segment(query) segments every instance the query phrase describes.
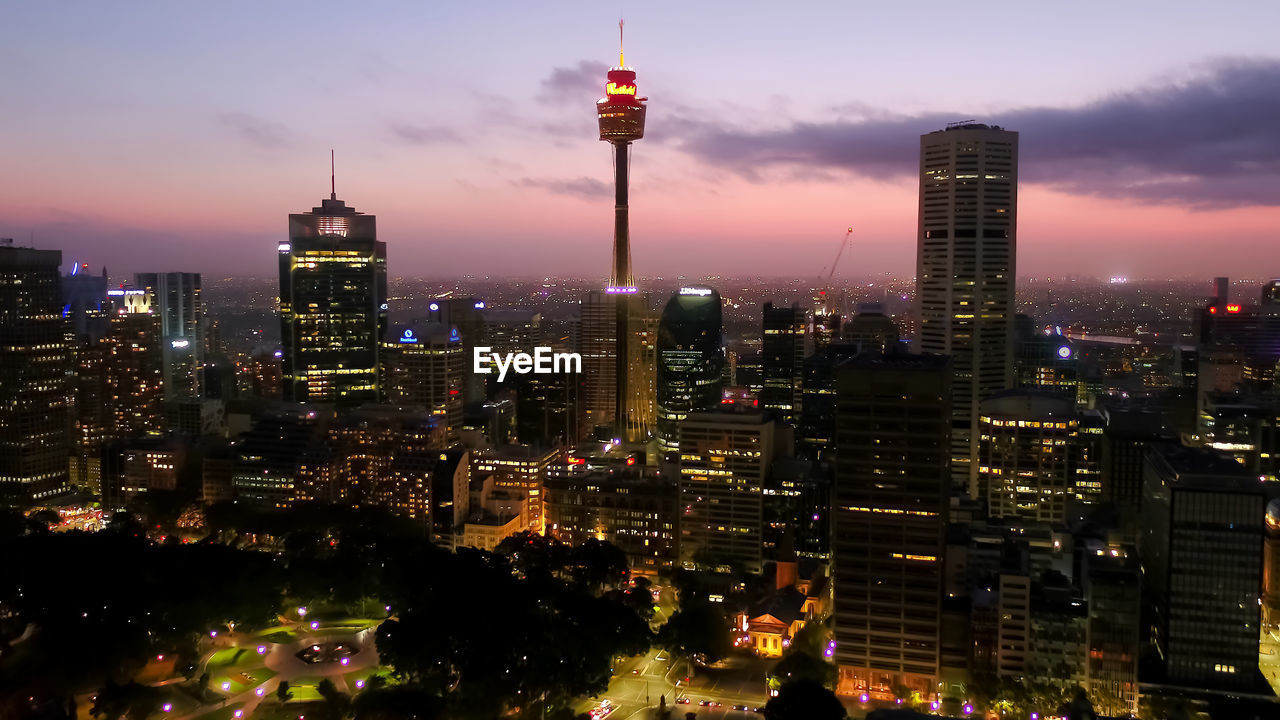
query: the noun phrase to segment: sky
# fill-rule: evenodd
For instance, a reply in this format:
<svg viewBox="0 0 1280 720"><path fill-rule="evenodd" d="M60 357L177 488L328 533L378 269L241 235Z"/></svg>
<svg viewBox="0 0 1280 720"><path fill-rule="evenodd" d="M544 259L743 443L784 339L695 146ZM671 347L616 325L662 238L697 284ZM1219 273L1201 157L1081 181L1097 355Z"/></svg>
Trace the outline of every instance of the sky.
<svg viewBox="0 0 1280 720"><path fill-rule="evenodd" d="M593 106L617 57L617 20L626 16L626 57L649 104L646 137L633 147L631 202L633 260L638 276L708 275L817 276L829 265L848 226L855 227L854 248L837 270L844 277L914 274L919 135L969 118L1020 131L1018 271L1021 276L1270 277L1280 272L1280 2L865 2L429 3L229 2L207 3L12 0L0 7L0 237L64 251L64 260L109 267L113 276L140 271L196 271L208 276L271 276L289 212L307 212L329 193L329 149L336 151L338 196L376 219L392 276L608 276L613 216L610 148L598 140Z"/></svg>

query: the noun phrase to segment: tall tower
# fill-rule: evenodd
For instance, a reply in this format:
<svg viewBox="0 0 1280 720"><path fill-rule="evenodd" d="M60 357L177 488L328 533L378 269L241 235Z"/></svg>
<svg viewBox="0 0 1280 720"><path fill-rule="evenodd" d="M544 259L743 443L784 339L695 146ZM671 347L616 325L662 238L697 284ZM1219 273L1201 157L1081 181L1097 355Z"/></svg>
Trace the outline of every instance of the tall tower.
<svg viewBox="0 0 1280 720"><path fill-rule="evenodd" d="M676 453L679 449L679 426L691 413L712 411L720 405L725 361L720 296L714 289L700 287L684 287L672 296L663 310L657 336L657 432L659 448L664 453Z"/></svg>
<svg viewBox="0 0 1280 720"><path fill-rule="evenodd" d="M619 21L620 49L618 66L609 70L604 97L596 103L601 140L613 145L615 184L615 215L612 271L607 293L615 297L615 426L624 434L637 425L631 417L629 375L630 356L629 352L631 300L637 290L632 269L629 242L629 210L628 206L629 150L631 142L643 138L647 98L637 96L636 72L626 66L621 44L623 24Z"/></svg>
<svg viewBox="0 0 1280 720"><path fill-rule="evenodd" d="M289 240L278 244L284 385L284 400L294 402L317 402L351 406L378 400L379 345L387 324L386 244L376 239L375 216L357 212L332 194L309 213L289 214Z"/></svg>
<svg viewBox="0 0 1280 720"><path fill-rule="evenodd" d="M72 357L67 345L58 267L61 262L61 251L15 247L12 240L0 240L0 499L30 505L67 491L71 442L70 374Z"/></svg>
<svg viewBox="0 0 1280 720"><path fill-rule="evenodd" d="M201 297L201 278L200 273L170 272L166 273L135 273L134 284L148 293L152 311L160 320L164 366L164 391L167 399L200 397L203 363L203 307Z"/></svg>
<svg viewBox="0 0 1280 720"><path fill-rule="evenodd" d="M950 355L953 363L951 457L952 479L955 488L977 495L977 442L976 423L980 403L995 392L1012 387L1015 314L1014 294L1016 241L1018 134L995 126L966 122L921 136L917 284L919 327L917 346L920 351Z"/></svg>

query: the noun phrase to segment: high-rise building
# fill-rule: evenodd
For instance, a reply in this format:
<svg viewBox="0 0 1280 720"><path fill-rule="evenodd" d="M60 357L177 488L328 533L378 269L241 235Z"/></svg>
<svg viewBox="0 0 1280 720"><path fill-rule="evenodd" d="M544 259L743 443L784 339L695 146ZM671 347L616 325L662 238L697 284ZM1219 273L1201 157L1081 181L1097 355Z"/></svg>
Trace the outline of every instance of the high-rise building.
<svg viewBox="0 0 1280 720"><path fill-rule="evenodd" d="M281 336L283 349L284 399L292 402L329 403L349 406L378 400L379 345L387 326L386 244L377 240L375 216L357 212L333 194L308 213L289 214L289 240L278 244Z"/></svg>
<svg viewBox="0 0 1280 720"><path fill-rule="evenodd" d="M1141 577L1137 554L1132 545L1098 546L1081 554L1083 585L1089 616L1089 671L1089 693L1095 708L1101 715L1119 717L1136 714L1138 710L1138 666L1141 649Z"/></svg>
<svg viewBox="0 0 1280 720"><path fill-rule="evenodd" d="M70 272L62 277L61 285L64 317L67 321L66 332L75 370L72 382L72 427L73 447L69 478L74 486L84 489L93 498L101 495L101 451L111 422L111 408L107 382L107 359L110 354L110 316L111 304L108 297L105 267L102 275L93 275L86 265L72 264Z"/></svg>
<svg viewBox="0 0 1280 720"><path fill-rule="evenodd" d="M717 291L708 288L686 287L673 294L664 308L658 329L657 348L657 434L660 452L674 453L679 447L679 425L690 413L714 410L720 403L723 385L725 355L724 355L721 299Z"/></svg>
<svg viewBox="0 0 1280 720"><path fill-rule="evenodd" d="M812 351L812 343L808 331L807 310L795 305L788 307L778 307L767 301L763 310L762 366L763 381L760 397L762 407L775 413L780 421L793 425L801 410L803 367L804 358Z"/></svg>
<svg viewBox="0 0 1280 720"><path fill-rule="evenodd" d="M67 346L59 270L61 251L14 247L11 240L0 243L0 494L20 503L37 502L67 491L71 442L71 355Z"/></svg>
<svg viewBox="0 0 1280 720"><path fill-rule="evenodd" d="M584 424L583 435L598 426L610 426L614 424L616 381L616 334L615 299L617 295L599 291L590 291L579 307L578 350L583 359L584 394L583 399Z"/></svg>
<svg viewBox="0 0 1280 720"><path fill-rule="evenodd" d="M671 567L677 563L678 527L678 487L676 482L649 467L634 465L611 469L595 468L582 472L560 473L546 479L546 532L565 542L576 544L592 539L610 542L625 553L633 572L651 573Z"/></svg>
<svg viewBox="0 0 1280 720"><path fill-rule="evenodd" d="M857 346L866 351L885 353L893 352L899 343L900 333L898 326L887 314L883 303L878 302L858 303L857 313L844 324L842 335L843 342Z"/></svg>
<svg viewBox="0 0 1280 720"><path fill-rule="evenodd" d="M486 302L473 296L462 298L439 298L431 300L427 306L427 321L452 328L457 328L461 341L464 358L474 358L474 347L491 345L485 316ZM485 375L466 371L464 378L462 401L464 405L483 402L486 398Z"/></svg>
<svg viewBox="0 0 1280 720"><path fill-rule="evenodd" d="M310 489L304 492L303 483L313 488L317 485L330 486L326 478L317 482L317 475L327 471L327 460L321 452L331 414L315 409L294 407L269 413L258 419L235 447L236 456L231 478L232 491L238 500L267 507L288 507L301 497L314 498L317 493Z"/></svg>
<svg viewBox="0 0 1280 720"><path fill-rule="evenodd" d="M763 490L776 453L776 423L759 412L728 411L691 413L680 424L678 451L680 502L680 557L686 567L736 564L747 572L759 573L762 569L763 517Z"/></svg>
<svg viewBox="0 0 1280 720"><path fill-rule="evenodd" d="M796 452L799 456L813 460L831 460L834 455L837 419L837 367L846 359L858 355L862 350L858 344L836 343L817 348L815 352L804 360L803 366L801 411L796 426Z"/></svg>
<svg viewBox="0 0 1280 720"><path fill-rule="evenodd" d="M1261 294L1261 301L1264 311L1272 313L1280 311L1280 279L1273 279L1264 284Z"/></svg>
<svg viewBox="0 0 1280 720"><path fill-rule="evenodd" d="M887 698L900 684L935 699L941 663L940 627L945 536L949 505L950 366L943 356L902 354L864 355L849 360L839 369L836 471L833 498L832 557L834 585L835 660L839 668L838 691L845 694L867 693Z"/></svg>
<svg viewBox="0 0 1280 720"><path fill-rule="evenodd" d="M1144 474L1142 558L1144 590L1150 594L1148 604L1153 612L1151 636L1164 663L1168 682L1197 688L1244 689L1252 687L1258 672L1266 501L1265 489L1232 459L1214 451L1163 444L1148 449Z"/></svg>
<svg viewBox="0 0 1280 720"><path fill-rule="evenodd" d="M545 487L549 466L560 458L561 452L559 447L546 448L529 445L507 445L491 450L477 450L472 458L476 474L493 474L493 487L522 498L526 506L526 512L531 530L542 535L546 530Z"/></svg>
<svg viewBox="0 0 1280 720"><path fill-rule="evenodd" d="M110 326L110 351L105 361L111 423L106 432L107 437L121 440L141 437L163 435L167 428L164 400L164 370L160 319L152 308L149 295L145 290L125 287L107 291L112 303Z"/></svg>
<svg viewBox="0 0 1280 720"><path fill-rule="evenodd" d="M644 429L631 415L632 392L630 375L631 353L629 347L632 337L630 323L633 312L632 301L637 289L631 263L629 228L629 156L631 143L642 138L644 134L647 98L638 96L634 69L627 67L620 46L619 65L609 70L604 97L597 102L597 111L600 140L611 143L614 153L615 213L612 269L607 293L614 296L615 329L614 334L614 424L630 440L639 439ZM620 21L620 45L622 28Z"/></svg>
<svg viewBox="0 0 1280 720"><path fill-rule="evenodd" d="M975 458L978 448L977 418L980 403L993 393L1013 386L1018 148L1018 133L978 123L961 123L921 136L917 284L919 328L916 346L922 351L950 355L953 363L951 457L953 485L976 496L978 492Z"/></svg>
<svg viewBox="0 0 1280 720"><path fill-rule="evenodd" d="M161 331L165 398L170 401L182 398L199 398L201 394L204 347L204 313L201 295L201 279L199 273L170 272L166 273L139 273L134 276L134 286L147 291L152 311L159 319Z"/></svg>
<svg viewBox="0 0 1280 720"><path fill-rule="evenodd" d="M421 406L440 419L450 442L455 442L460 434L463 420L463 394L464 375L469 374L458 329L435 323L418 323L405 326L395 326L384 340L381 354L382 372L381 389L385 400L396 405Z"/></svg>
<svg viewBox="0 0 1280 720"><path fill-rule="evenodd" d="M1066 521L1068 504L1075 496L1075 457L1080 422L1073 399L1043 392L1025 391L1005 391L983 400L978 426L980 433L978 479L980 494L986 498L990 516L1007 519L1060 525Z"/></svg>

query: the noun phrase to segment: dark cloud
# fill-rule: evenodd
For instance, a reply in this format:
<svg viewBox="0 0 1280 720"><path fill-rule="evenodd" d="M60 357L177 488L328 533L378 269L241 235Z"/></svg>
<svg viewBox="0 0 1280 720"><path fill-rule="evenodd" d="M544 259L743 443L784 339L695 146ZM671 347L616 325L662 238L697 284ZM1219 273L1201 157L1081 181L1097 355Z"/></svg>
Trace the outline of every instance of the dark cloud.
<svg viewBox="0 0 1280 720"><path fill-rule="evenodd" d="M1214 62L1190 80L1117 94L1074 108L1024 108L982 117L981 121L1020 131L1021 177L1028 182L1044 184L1069 193L1124 198L1152 204L1182 204L1206 209L1280 204L1280 60L1233 60ZM750 180L772 165L839 169L874 178L902 178L917 172L919 135L972 116L964 113L935 113L911 116L892 115L859 106L849 107L859 118L818 123L798 122L784 128L764 131L728 128L683 118L678 146L706 163L734 170Z"/></svg>
<svg viewBox="0 0 1280 720"><path fill-rule="evenodd" d="M436 125L426 126L421 126L403 123L390 123L389 128L393 135L399 139L410 144L421 145L444 143L453 143L461 141L459 134L448 127Z"/></svg>
<svg viewBox="0 0 1280 720"><path fill-rule="evenodd" d="M588 199L596 199L609 196L614 192L611 185L594 178L584 176L573 179L539 178L525 177L511 183L516 186L542 189L552 193Z"/></svg>
<svg viewBox="0 0 1280 720"><path fill-rule="evenodd" d="M555 67L549 76L542 81L538 99L544 102L555 103L578 100L585 96L602 95L604 82L609 68L605 63L584 60L572 67Z"/></svg>
<svg viewBox="0 0 1280 720"><path fill-rule="evenodd" d="M239 112L225 113L218 116L219 122L245 141L264 149L273 149L285 147L291 144L292 140L291 133L285 125L248 114Z"/></svg>

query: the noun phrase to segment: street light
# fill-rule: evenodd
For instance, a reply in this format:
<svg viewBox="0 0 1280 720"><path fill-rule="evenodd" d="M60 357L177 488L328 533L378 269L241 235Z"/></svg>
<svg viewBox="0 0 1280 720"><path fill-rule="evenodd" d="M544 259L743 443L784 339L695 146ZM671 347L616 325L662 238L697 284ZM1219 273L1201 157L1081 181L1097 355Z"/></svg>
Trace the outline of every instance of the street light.
<svg viewBox="0 0 1280 720"><path fill-rule="evenodd" d="M300 618L305 618L308 609L304 606L299 606L297 609L297 613Z"/></svg>

